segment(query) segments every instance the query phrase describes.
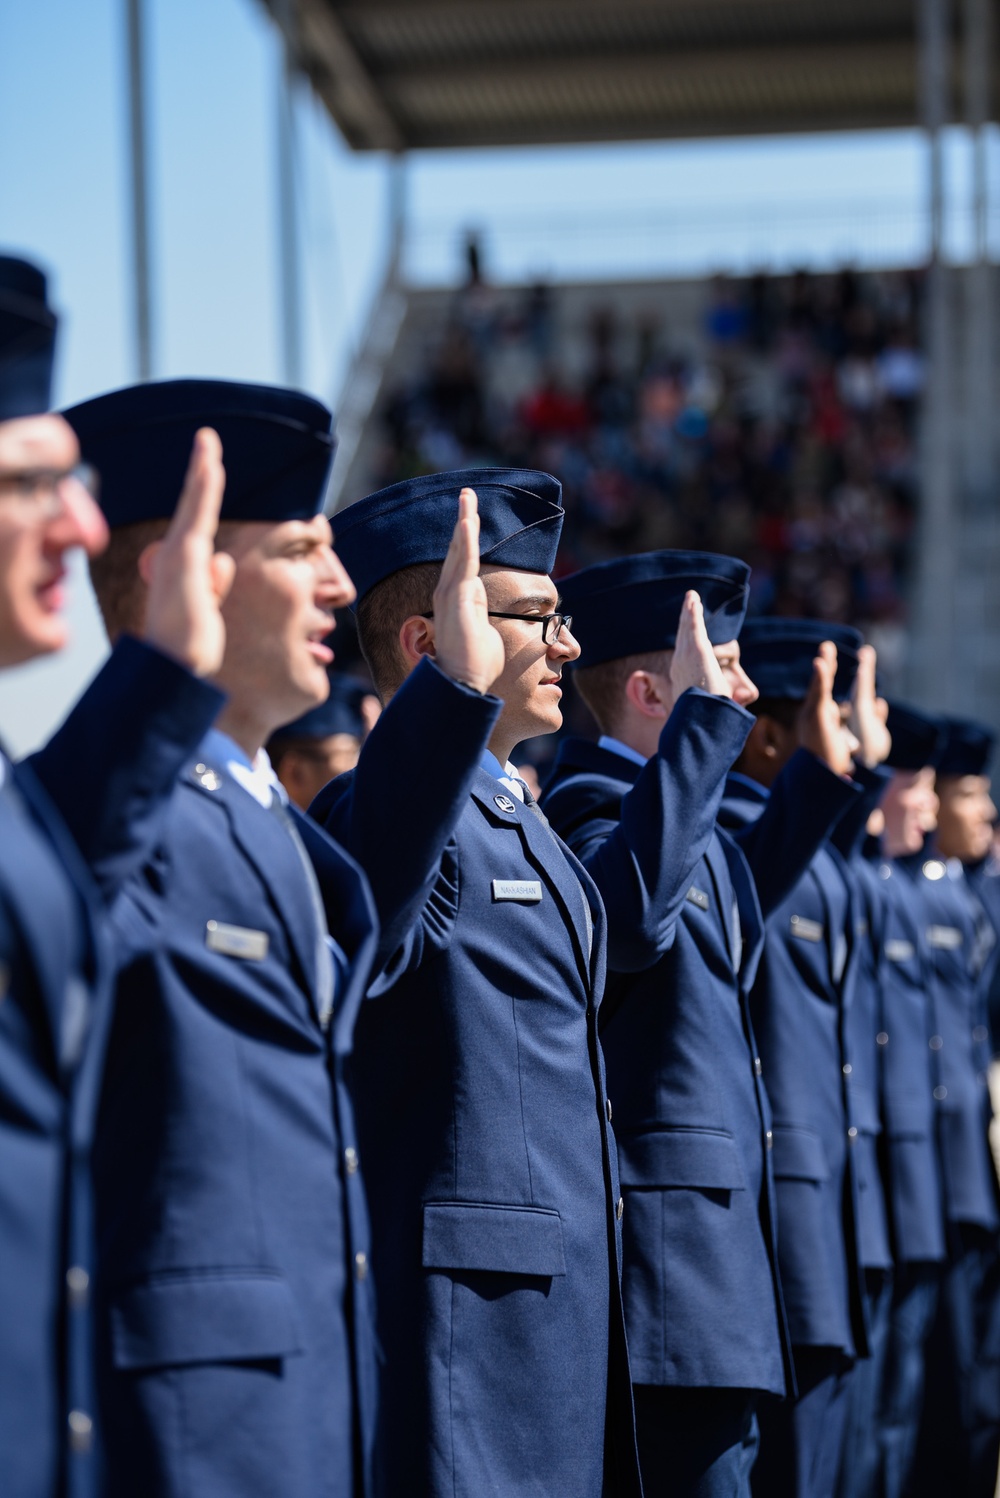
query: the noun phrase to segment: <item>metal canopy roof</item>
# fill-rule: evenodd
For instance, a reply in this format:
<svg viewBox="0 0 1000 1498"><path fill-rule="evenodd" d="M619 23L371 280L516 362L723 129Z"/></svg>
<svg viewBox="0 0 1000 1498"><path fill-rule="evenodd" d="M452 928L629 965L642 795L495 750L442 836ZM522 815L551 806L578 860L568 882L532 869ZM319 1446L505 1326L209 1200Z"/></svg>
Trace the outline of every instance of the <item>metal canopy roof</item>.
<svg viewBox="0 0 1000 1498"><path fill-rule="evenodd" d="M294 64L307 75L350 145L359 150L531 144L904 126L917 123L918 71L914 0L263 0L288 35ZM951 95L958 105L960 77L956 68Z"/></svg>

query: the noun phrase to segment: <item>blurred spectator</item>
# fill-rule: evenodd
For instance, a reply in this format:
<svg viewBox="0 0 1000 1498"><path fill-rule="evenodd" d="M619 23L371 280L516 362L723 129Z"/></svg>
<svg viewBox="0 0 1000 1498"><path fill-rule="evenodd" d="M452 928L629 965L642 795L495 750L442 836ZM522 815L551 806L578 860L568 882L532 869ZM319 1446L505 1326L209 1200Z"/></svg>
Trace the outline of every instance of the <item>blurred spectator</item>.
<svg viewBox="0 0 1000 1498"><path fill-rule="evenodd" d="M565 572L606 557L663 546L696 547L739 554L753 565L751 610L846 620L877 636L887 661L899 658L915 501L915 420L926 368L915 334L920 322L921 279L917 273L718 277L706 286L699 347L671 347L657 312L648 308L630 323L615 307L613 291L592 305L579 328L561 326L557 289L540 285L508 293L484 286L479 245L467 258L468 283L457 295L451 320L427 352L422 377L392 395L384 408L386 443L377 485L420 471L484 463L544 468L561 477L567 513L558 569Z"/></svg>

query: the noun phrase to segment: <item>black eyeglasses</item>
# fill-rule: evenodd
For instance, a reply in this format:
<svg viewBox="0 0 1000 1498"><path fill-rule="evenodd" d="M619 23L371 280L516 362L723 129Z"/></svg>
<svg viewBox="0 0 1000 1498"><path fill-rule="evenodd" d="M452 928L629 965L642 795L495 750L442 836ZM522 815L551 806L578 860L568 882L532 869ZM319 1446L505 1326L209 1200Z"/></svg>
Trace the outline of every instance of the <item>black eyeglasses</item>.
<svg viewBox="0 0 1000 1498"><path fill-rule="evenodd" d="M488 611L488 616L533 623L540 623L542 627L542 644L551 644L559 641L563 630L571 631L572 615L556 612L539 616L497 611Z"/></svg>
<svg viewBox="0 0 1000 1498"><path fill-rule="evenodd" d="M532 615L520 613L496 611L488 611L488 617L506 619L530 623L540 623L542 627L542 642L547 645L559 642L563 630L570 631L572 624L572 615L559 612L550 613L545 615ZM424 613L420 617L433 618L433 613Z"/></svg>

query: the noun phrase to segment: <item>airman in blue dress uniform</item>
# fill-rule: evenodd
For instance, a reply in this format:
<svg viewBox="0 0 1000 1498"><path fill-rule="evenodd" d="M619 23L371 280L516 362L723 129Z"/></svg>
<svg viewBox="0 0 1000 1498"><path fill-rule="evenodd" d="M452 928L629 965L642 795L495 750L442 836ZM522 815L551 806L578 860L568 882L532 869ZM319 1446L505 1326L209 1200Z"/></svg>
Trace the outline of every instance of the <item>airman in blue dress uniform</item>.
<svg viewBox="0 0 1000 1498"><path fill-rule="evenodd" d="M934 1090L949 1248L936 1320L927 1349L927 1381L912 1491L921 1497L942 1491L979 1498L994 1491L1000 1442L1000 1324L1000 1261L998 1257L1000 1202L988 1135L992 1115L987 1076L990 1053L985 994L995 953L993 929L963 870L963 799L984 777L992 746L991 732L965 720L944 719L945 741L937 760L938 828L931 846L907 865L922 907L936 1032L928 1040L937 1065L938 1081Z"/></svg>
<svg viewBox="0 0 1000 1498"><path fill-rule="evenodd" d="M170 509L175 474L194 429L209 424L221 436L228 473L219 542L234 579L225 603L226 653L216 679L230 694L217 723L188 761L156 850L116 905L117 999L96 1155L101 1274L101 1391L112 1498L352 1497L373 1492L377 1375L368 1224L347 1070L354 1026L376 950L377 924L366 879L348 854L284 799L260 747L272 731L324 698L334 609L355 597L320 509L332 448L329 411L295 392L223 382L179 381L115 392L69 412L86 454L104 467L103 501L113 532L107 562L95 571L95 586L112 636L145 610L145 575ZM475 694L473 771L491 709ZM453 756L463 753L462 722L452 718ZM430 714L438 707L415 683L415 700ZM443 611L453 611L454 589L444 590Z"/></svg>
<svg viewBox="0 0 1000 1498"><path fill-rule="evenodd" d="M814 856L805 874L767 918L764 950L751 994L751 1012L773 1114L773 1165L777 1191L779 1265L794 1351L798 1398L761 1411L761 1452L753 1476L753 1492L773 1498L786 1494L822 1498L833 1493L840 1463L848 1372L856 1358L867 1355L867 1324L858 1230L858 1180L853 1155L860 1134L851 1112L846 1031L856 962L856 913L852 886L839 854L826 843ZM848 778L858 744L846 726L847 705L856 675L861 637L852 629L803 620L769 619L749 621L741 638L744 665L762 695L753 706L757 721L728 785L722 811L724 826L741 826L761 816L772 783L796 742L796 720L816 669L835 675L829 712L831 736L840 734L841 760L829 766L844 776L837 789L843 814L864 792Z"/></svg>
<svg viewBox="0 0 1000 1498"><path fill-rule="evenodd" d="M130 870L142 862L164 813L179 769L218 711L222 695L196 677L217 667L222 635L210 559L220 488L203 453L196 453L178 519L153 568L147 640L124 639L57 736L29 761L14 766L0 752L0 1264L0 1486L7 1498L88 1498L101 1492L92 1368L92 1207L90 1159L111 997L106 908ZM65 553L75 546L96 553L107 540L106 527L77 467L80 452L70 427L48 411L56 324L41 271L24 260L0 256L0 667L15 665L62 648L61 589Z"/></svg>
<svg viewBox="0 0 1000 1498"><path fill-rule="evenodd" d="M923 1395L926 1343L936 1306L945 1247L943 1197L933 1092L939 1081L936 1052L927 1044L938 1029L933 1017L925 932L909 877L898 861L919 856L926 834L936 825L934 767L943 736L939 719L898 703L890 703L887 724L892 743L885 765L892 773L879 805L884 825L878 854L871 859L878 886L877 944L882 1006L876 1036L881 1084L884 1170L894 1268L886 1343L879 1390L875 1398L877 1451L871 1491L887 1498L902 1498L910 1483Z"/></svg>
<svg viewBox="0 0 1000 1498"><path fill-rule="evenodd" d="M268 740L267 751L270 761L290 800L305 811L329 780L355 767L365 735L364 707L367 697L374 705L377 699L358 680L331 672L329 696L326 701L294 721L279 728Z"/></svg>
<svg viewBox="0 0 1000 1498"><path fill-rule="evenodd" d="M324 791L313 812L365 864L383 925L400 943L360 1019L353 1065L362 1150L371 1200L381 1342L384 1346L387 1491L394 1498L480 1498L594 1498L641 1493L619 1281L621 1200L598 1026L606 963L606 921L598 891L583 868L554 834L508 762L516 743L560 726L561 671L579 652L550 577L563 518L558 481L538 471L479 469L414 479L374 494L338 513L338 544L359 589L358 636L387 710L365 745L356 771ZM473 489L479 500L481 577L469 577L468 604L494 627L498 654L492 690L501 704L472 783L458 786L451 826L435 848L423 834L423 802L447 762L443 752L469 689L443 681L438 715L423 722L405 750L379 735L398 698L434 667L442 619L434 590L448 547L456 499ZM426 894L416 918L399 919L399 893L420 869Z"/></svg>
<svg viewBox="0 0 1000 1498"><path fill-rule="evenodd" d="M598 743L564 741L542 802L549 816L597 882L608 910L610 966L613 970L602 1029L625 1200L623 1285L645 1492L699 1495L747 1493L756 1446L755 1406L762 1393L781 1396L794 1387L777 1268L770 1149L771 1117L747 1003L763 940L763 915L794 885L842 807L841 781L805 749L786 768L762 818L741 830L754 868L761 867L762 900L739 842L715 825L725 779L750 730L756 689L740 666L738 638L746 607L748 568L736 559L699 553L660 552L597 565L561 582L584 652L573 679L604 733ZM637 972L641 936L651 952Z"/></svg>

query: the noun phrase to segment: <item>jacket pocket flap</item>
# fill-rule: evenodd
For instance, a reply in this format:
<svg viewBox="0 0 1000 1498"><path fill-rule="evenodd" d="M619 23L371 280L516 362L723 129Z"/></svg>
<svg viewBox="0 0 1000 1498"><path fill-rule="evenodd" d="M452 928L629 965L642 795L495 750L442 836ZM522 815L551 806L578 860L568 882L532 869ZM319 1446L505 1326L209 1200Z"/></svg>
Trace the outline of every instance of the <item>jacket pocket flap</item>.
<svg viewBox="0 0 1000 1498"><path fill-rule="evenodd" d="M773 1148L772 1155L774 1176L786 1179L801 1179L819 1182L829 1179L829 1169L820 1137L809 1130L794 1128L781 1128L775 1127L773 1131Z"/></svg>
<svg viewBox="0 0 1000 1498"><path fill-rule="evenodd" d="M457 1270L478 1270L527 1275L561 1276L566 1274L561 1221L558 1212L538 1208L459 1202L431 1202L424 1205L422 1261L425 1268Z"/></svg>
<svg viewBox="0 0 1000 1498"><path fill-rule="evenodd" d="M725 1133L684 1129L651 1131L618 1137L620 1177L622 1184L632 1187L683 1187L732 1190L745 1189L745 1177L738 1149L732 1137Z"/></svg>
<svg viewBox="0 0 1000 1498"><path fill-rule="evenodd" d="M262 1273L202 1274L159 1276L114 1295L110 1312L113 1364L118 1369L137 1369L198 1363L276 1359L303 1351L289 1285L278 1275Z"/></svg>

